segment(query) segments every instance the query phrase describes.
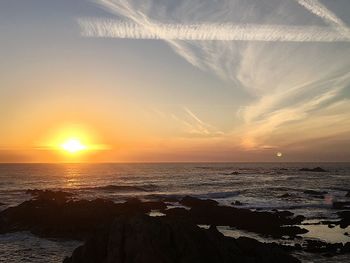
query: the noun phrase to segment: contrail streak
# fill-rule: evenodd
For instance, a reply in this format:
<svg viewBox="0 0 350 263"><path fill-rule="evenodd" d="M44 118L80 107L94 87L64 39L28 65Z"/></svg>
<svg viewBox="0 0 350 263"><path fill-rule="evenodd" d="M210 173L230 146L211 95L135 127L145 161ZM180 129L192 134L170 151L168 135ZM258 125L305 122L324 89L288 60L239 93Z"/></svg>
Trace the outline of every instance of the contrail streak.
<svg viewBox="0 0 350 263"><path fill-rule="evenodd" d="M337 31L342 34L348 37L350 36L350 32L346 24L331 11L325 6L317 0L297 0L298 3L305 8L310 12L320 17L329 25L336 28Z"/></svg>
<svg viewBox="0 0 350 263"><path fill-rule="evenodd" d="M339 33L335 27L330 28L311 26L290 26L268 25L261 25L249 24L239 25L227 23L223 24L168 24L154 23L150 26L145 27L135 23L104 19L79 19L78 22L81 28L82 36L93 37L121 38L126 39L151 39L174 40L192 40L205 41L209 40L228 41L274 41L305 42L334 42L338 41L345 42L350 42L350 37Z"/></svg>

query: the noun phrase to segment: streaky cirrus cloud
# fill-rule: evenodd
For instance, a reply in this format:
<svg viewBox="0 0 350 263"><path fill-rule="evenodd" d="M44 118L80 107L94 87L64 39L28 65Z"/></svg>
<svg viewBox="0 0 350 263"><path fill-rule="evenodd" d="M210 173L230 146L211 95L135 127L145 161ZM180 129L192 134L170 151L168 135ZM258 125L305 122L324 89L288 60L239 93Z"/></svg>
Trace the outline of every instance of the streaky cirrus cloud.
<svg viewBox="0 0 350 263"><path fill-rule="evenodd" d="M300 5L304 7L309 11L314 14L322 18L325 22L327 24L335 28L338 32L347 37L349 37L350 35L350 31L346 24L331 11L321 3L317 0L297 0Z"/></svg>
<svg viewBox="0 0 350 263"><path fill-rule="evenodd" d="M299 142L304 144L302 136L296 136L308 130L307 138L311 140L329 136L348 136L350 132L350 123L343 121L349 116L343 104L349 101L344 92L350 87L350 52L348 26L337 16L336 11L332 11L319 1L313 0L254 0L250 1L238 0L195 0L191 1L181 0L175 2L170 0L159 1L153 0L96 0L97 4L119 19L79 19L83 35L98 37L116 37L140 39L147 38L164 40L180 56L194 66L217 75L235 88L247 92L251 97L250 101L239 105L239 115L232 111L232 116L239 116L233 121L231 133L223 136L240 137L243 146L249 149L257 149L268 145L274 149L286 145L295 145ZM345 1L339 1L339 8L349 8L350 4ZM327 123L321 120L332 120L332 132ZM324 135L316 133L315 130L324 131ZM292 137L282 135L291 135L291 130L296 135Z"/></svg>
<svg viewBox="0 0 350 263"><path fill-rule="evenodd" d="M339 28L328 28L312 26L290 26L268 25L261 25L245 24L241 25L231 24L165 24L153 22L151 27L146 28L138 24L108 19L103 20L91 18L89 19L79 19L78 22L81 28L83 36L92 37L124 38L129 39L149 39L172 40L209 41L213 40L222 41L279 41L302 42L319 42L350 41L350 36L344 35L338 33Z"/></svg>

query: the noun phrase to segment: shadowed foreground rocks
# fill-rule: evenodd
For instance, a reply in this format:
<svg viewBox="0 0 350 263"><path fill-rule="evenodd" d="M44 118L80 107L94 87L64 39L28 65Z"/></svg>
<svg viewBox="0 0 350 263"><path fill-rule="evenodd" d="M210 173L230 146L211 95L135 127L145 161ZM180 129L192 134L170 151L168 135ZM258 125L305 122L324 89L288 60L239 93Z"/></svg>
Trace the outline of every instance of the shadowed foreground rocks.
<svg viewBox="0 0 350 263"><path fill-rule="evenodd" d="M284 235L293 236L307 232L306 230L294 225L299 224L305 218L302 216L293 216L293 213L287 211L263 212L252 211L248 209L225 206L219 206L217 202L213 200L203 200L192 197L185 197L179 203L192 208L189 210L178 208L168 209L165 203L156 201L152 202L142 202L137 199L130 199L124 203L116 203L102 199L98 199L90 201L86 200L74 200L72 194L59 191L37 190L27 191L35 197L32 200L26 201L15 207L11 207L6 209L0 213L0 233L4 233L18 231L28 231L42 237L53 237L77 239L82 240L87 238L96 230L109 225L113 222L114 218L121 215L130 216L137 214L145 214L153 210L157 210L166 214L169 218L192 222L196 224L217 225L224 225L246 230L262 234L279 237Z"/></svg>
<svg viewBox="0 0 350 263"><path fill-rule="evenodd" d="M90 239L82 246L78 247L73 253L71 257L64 260L64 263L147 263L219 263L231 262L250 263L275 263L283 262L286 263L296 263L300 261L286 253L275 244L264 244L249 238L240 238L236 239L225 237L213 227L207 230L202 229L191 223L178 220L173 220L166 218L152 218L148 216L142 215L127 218L123 217L117 218L109 228L99 232Z"/></svg>
<svg viewBox="0 0 350 263"><path fill-rule="evenodd" d="M137 214L144 214L156 209L161 211L167 207L163 202L142 202L137 199L131 199L123 203L116 203L102 199L96 199L91 201L85 200L75 200L71 199L71 194L59 191L50 191L34 190L30 192L35 198L24 202L15 207L11 207L6 209L0 213L0 234L5 233L19 231L28 231L41 237L67 238L71 239L84 240L97 230L112 223L115 217L122 215L131 216Z"/></svg>
<svg viewBox="0 0 350 263"><path fill-rule="evenodd" d="M204 225L229 226L257 233L275 237L289 236L294 237L294 236L308 232L307 230L296 226L302 222L305 218L304 216L293 216L293 213L286 211L264 212L253 211L249 209L224 206L219 206L217 202L212 200L203 200L187 196L182 199L180 203L191 208L189 210L182 208L176 208L165 210L164 212L169 218L186 219L196 223Z"/></svg>

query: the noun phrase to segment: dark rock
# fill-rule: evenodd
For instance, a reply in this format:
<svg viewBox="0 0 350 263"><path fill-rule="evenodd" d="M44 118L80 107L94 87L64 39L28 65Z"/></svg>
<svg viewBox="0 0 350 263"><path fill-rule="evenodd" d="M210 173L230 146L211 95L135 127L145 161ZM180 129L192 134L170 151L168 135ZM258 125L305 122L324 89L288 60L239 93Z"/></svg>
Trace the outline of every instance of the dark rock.
<svg viewBox="0 0 350 263"><path fill-rule="evenodd" d="M207 230L201 229L193 224L179 220L173 220L156 218L152 218L145 216L137 216L130 218L121 217L115 220L111 227L105 231L101 231L83 245L75 250L70 258L65 258L64 263L112 263L116 262L131 263L206 263L259 262L263 263L276 262L296 263L300 261L289 255L276 245L261 243L253 239L247 238L242 238L234 239L223 236L214 226Z"/></svg>
<svg viewBox="0 0 350 263"><path fill-rule="evenodd" d="M302 246L300 244L296 243L294 246L295 250L302 250Z"/></svg>
<svg viewBox="0 0 350 263"><path fill-rule="evenodd" d="M305 218L302 216L291 217L292 213L288 212L263 212L253 211L248 209L224 206L219 206L215 203L191 197L187 199L192 201L190 205L189 202L185 202L188 206L192 205L190 210L174 208L163 211L168 217L177 218L184 218L192 221L197 224L210 225L224 225L272 236L279 237L286 235L294 236L308 232L308 231L299 227L290 225L296 225L301 223Z"/></svg>
<svg viewBox="0 0 350 263"><path fill-rule="evenodd" d="M345 228L349 226L350 224L350 211L342 211L337 213L338 215L341 219L339 222L339 224L341 228Z"/></svg>
<svg viewBox="0 0 350 263"><path fill-rule="evenodd" d="M131 199L124 203L117 204L107 200L101 199L97 199L92 201L64 199L59 192L58 194L59 198L55 196L55 192L48 193L46 190L43 195L39 194L38 199L34 199L25 202L15 207L11 207L6 209L0 213L0 233L19 231L29 231L37 235L44 237L57 237L77 239L84 239L100 228L111 224L116 216L125 215L131 215L148 213L152 210L164 210L167 206L161 202L142 202L136 199Z"/></svg>
<svg viewBox="0 0 350 263"><path fill-rule="evenodd" d="M44 190L36 189L28 189L27 191L26 189L26 194L30 194L35 200L42 200L53 201L59 203L64 203L69 200L71 199L74 194L69 192L61 191Z"/></svg>
<svg viewBox="0 0 350 263"><path fill-rule="evenodd" d="M328 194L328 192L324 191L307 190L306 190L305 189L304 193L309 195L316 196L322 196L322 199L324 194Z"/></svg>
<svg viewBox="0 0 350 263"><path fill-rule="evenodd" d="M349 190L345 196L346 197L350 197L350 192Z"/></svg>
<svg viewBox="0 0 350 263"><path fill-rule="evenodd" d="M299 171L314 172L326 172L328 171L320 167L316 167L314 168L303 168L299 169Z"/></svg>
<svg viewBox="0 0 350 263"><path fill-rule="evenodd" d="M350 201L347 201L343 202L333 202L333 205L332 205L334 209L339 209L350 208Z"/></svg>
<svg viewBox="0 0 350 263"><path fill-rule="evenodd" d="M214 206L218 205L218 202L214 200L208 199L204 199L206 200L196 198L189 196L185 196L181 201L180 199L180 204L185 205L183 206L194 207L212 206Z"/></svg>
<svg viewBox="0 0 350 263"><path fill-rule="evenodd" d="M341 243L329 243L318 240L305 240L305 244L304 242L305 247L305 251L316 253L330 253L334 254L339 252L343 250L343 244Z"/></svg>
<svg viewBox="0 0 350 263"><path fill-rule="evenodd" d="M350 253L350 242L348 242L344 244L341 252L344 253Z"/></svg>
<svg viewBox="0 0 350 263"><path fill-rule="evenodd" d="M281 217L286 217L284 218L290 217L294 215L292 212L288 211L277 211L279 210L275 211L275 213L279 215ZM303 218L300 220L304 220L304 216Z"/></svg>
<svg viewBox="0 0 350 263"><path fill-rule="evenodd" d="M347 232L344 233L345 236L349 236L349 233Z"/></svg>
<svg viewBox="0 0 350 263"><path fill-rule="evenodd" d="M287 198L293 196L291 194L287 193L284 194L279 196L279 198Z"/></svg>
<svg viewBox="0 0 350 263"><path fill-rule="evenodd" d="M161 199L163 202L175 203L179 201L177 198L171 197L165 197Z"/></svg>
<svg viewBox="0 0 350 263"><path fill-rule="evenodd" d="M0 202L0 206L6 205L5 204Z"/></svg>

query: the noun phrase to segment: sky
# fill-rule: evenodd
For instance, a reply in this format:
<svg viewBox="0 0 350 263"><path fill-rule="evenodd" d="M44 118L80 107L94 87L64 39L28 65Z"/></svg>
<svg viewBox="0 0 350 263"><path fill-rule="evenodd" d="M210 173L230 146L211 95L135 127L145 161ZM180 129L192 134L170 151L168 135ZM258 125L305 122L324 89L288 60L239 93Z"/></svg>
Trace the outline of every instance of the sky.
<svg viewBox="0 0 350 263"><path fill-rule="evenodd" d="M0 162L226 162L285 162L350 161L350 2L345 0L95 0L1 0L0 5ZM71 137L77 137L90 149L76 155L65 153L59 146Z"/></svg>

